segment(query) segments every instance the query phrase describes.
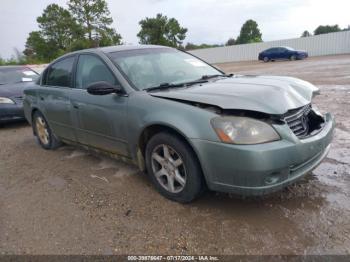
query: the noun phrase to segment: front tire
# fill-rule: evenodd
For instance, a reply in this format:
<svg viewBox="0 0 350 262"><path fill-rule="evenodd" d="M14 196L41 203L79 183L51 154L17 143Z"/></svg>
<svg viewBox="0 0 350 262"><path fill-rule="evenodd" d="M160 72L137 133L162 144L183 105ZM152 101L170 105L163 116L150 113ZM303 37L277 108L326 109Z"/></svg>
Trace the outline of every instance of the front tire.
<svg viewBox="0 0 350 262"><path fill-rule="evenodd" d="M62 144L60 140L54 135L48 124L48 123L43 115L43 114L38 111L36 111L33 116L32 125L33 130L37 140L41 147L48 150L50 149L54 149L58 148Z"/></svg>
<svg viewBox="0 0 350 262"><path fill-rule="evenodd" d="M201 168L195 155L191 147L184 141L177 136L169 133L158 133L151 138L146 147L146 163L147 171L153 184L162 195L168 199L182 203L187 203L192 201L196 198L203 192L204 184Z"/></svg>
<svg viewBox="0 0 350 262"><path fill-rule="evenodd" d="M269 62L270 59L268 57L264 57L263 60L265 63Z"/></svg>
<svg viewBox="0 0 350 262"><path fill-rule="evenodd" d="M294 61L298 58L294 55L292 55L291 57L290 55L290 60L293 61Z"/></svg>

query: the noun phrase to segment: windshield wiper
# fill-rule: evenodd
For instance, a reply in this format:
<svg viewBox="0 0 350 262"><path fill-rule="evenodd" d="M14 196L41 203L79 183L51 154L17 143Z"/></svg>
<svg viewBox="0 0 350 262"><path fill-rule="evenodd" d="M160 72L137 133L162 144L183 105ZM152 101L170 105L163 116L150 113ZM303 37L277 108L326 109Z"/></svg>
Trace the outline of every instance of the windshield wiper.
<svg viewBox="0 0 350 262"><path fill-rule="evenodd" d="M156 90L173 88L180 87L185 87L190 86L195 84L206 83L208 79L219 77L231 77L234 75L232 74L216 74L214 75L203 75L200 79L192 81L180 83L174 83L176 84L170 83L161 83L160 85L153 87L147 88L146 90L147 92L150 91Z"/></svg>
<svg viewBox="0 0 350 262"><path fill-rule="evenodd" d="M216 74L212 75L204 75L200 78L205 80L218 77L231 77L234 75L232 74Z"/></svg>
<svg viewBox="0 0 350 262"><path fill-rule="evenodd" d="M153 87L147 88L146 90L147 92L155 90L166 89L174 88L179 87L185 87L190 86L196 84L204 83L208 82L207 80L203 79L198 79L200 80L196 80L187 82L178 83L174 84L170 83L161 83L160 85Z"/></svg>

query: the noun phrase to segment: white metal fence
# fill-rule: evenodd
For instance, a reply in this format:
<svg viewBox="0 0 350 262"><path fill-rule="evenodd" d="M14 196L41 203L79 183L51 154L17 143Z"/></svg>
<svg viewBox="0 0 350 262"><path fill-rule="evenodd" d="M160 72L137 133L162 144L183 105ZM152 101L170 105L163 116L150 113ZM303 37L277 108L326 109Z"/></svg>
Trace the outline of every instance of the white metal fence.
<svg viewBox="0 0 350 262"><path fill-rule="evenodd" d="M189 52L211 63L220 63L238 61L243 61L256 60L258 56L258 53L268 48L278 46L288 46L294 48L308 51L309 56L318 56L350 53L350 31L341 31L343 32L332 33L300 38L281 40L267 42L238 45L213 48L194 50Z"/></svg>

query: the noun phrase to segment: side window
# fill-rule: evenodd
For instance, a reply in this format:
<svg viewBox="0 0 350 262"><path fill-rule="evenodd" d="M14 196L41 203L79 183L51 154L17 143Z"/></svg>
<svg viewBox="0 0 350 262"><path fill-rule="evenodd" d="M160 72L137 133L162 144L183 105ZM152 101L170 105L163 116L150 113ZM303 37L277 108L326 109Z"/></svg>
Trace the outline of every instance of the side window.
<svg viewBox="0 0 350 262"><path fill-rule="evenodd" d="M113 85L119 84L118 83L115 77L106 65L102 61L102 60L95 56L91 55L84 54L79 56L77 68L76 77L75 84L76 82L76 88L86 89L90 84L101 81L105 81Z"/></svg>
<svg viewBox="0 0 350 262"><path fill-rule="evenodd" d="M72 83L72 71L75 57L72 56L59 61L50 66L45 74L45 79L44 77L43 84L45 85L54 86L71 87Z"/></svg>

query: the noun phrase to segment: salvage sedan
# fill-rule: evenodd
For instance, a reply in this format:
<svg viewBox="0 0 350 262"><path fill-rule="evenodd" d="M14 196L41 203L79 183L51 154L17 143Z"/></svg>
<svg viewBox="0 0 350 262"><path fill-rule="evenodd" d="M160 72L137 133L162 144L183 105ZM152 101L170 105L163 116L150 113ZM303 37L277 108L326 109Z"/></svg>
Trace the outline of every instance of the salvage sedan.
<svg viewBox="0 0 350 262"><path fill-rule="evenodd" d="M36 81L39 75L34 71L27 67L19 66L0 66L0 123L4 123L22 120L24 120L23 105L22 106L23 94L23 90L29 86L31 82Z"/></svg>
<svg viewBox="0 0 350 262"><path fill-rule="evenodd" d="M68 54L54 61L43 73L38 85L25 91L24 107L27 120L32 124L34 134L42 147L46 149L55 149L63 142L80 146L93 151L103 152L113 157L138 165L140 169L147 172L156 189L167 198L181 202L189 202L199 196L204 189L250 195L260 195L276 191L298 180L317 166L329 151L335 121L330 113L322 115L311 104L312 98L319 90L310 83L292 77L228 75L203 61L185 52L161 46L121 46L85 50Z"/></svg>

